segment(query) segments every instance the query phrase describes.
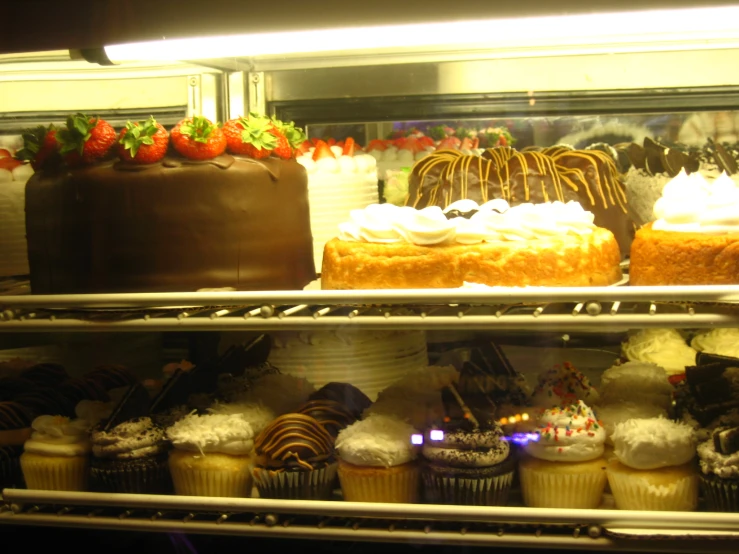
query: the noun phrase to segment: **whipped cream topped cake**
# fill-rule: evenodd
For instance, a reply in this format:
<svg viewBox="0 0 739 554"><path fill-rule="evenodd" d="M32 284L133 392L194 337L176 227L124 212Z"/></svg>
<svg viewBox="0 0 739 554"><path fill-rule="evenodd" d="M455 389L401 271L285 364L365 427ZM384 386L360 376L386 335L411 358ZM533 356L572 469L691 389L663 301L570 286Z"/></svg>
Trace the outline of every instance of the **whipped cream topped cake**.
<svg viewBox="0 0 739 554"><path fill-rule="evenodd" d="M480 205L468 199L453 203L444 210L437 206L429 206L422 209L381 204L350 212L350 220L339 225L339 236L325 245L321 287L328 289L432 288L455 288L471 283L493 286L601 286L613 284L621 278L619 247L611 231L594 225L594 214L586 211L575 201L563 202L526 203L511 207L507 201L499 198Z"/></svg>
<svg viewBox="0 0 739 554"><path fill-rule="evenodd" d="M734 284L739 282L739 185L724 173L712 180L708 180L698 173L688 174L682 171L666 184L659 199L654 206L655 221L644 226L638 230L631 249L630 282L634 285L693 285Z"/></svg>

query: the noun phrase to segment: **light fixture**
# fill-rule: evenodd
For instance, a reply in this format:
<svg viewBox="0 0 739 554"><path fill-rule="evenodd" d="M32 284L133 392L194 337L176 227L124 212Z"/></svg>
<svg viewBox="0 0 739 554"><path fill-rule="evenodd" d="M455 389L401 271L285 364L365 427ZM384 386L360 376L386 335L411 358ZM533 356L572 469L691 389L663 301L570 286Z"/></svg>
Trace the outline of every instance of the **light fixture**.
<svg viewBox="0 0 739 554"><path fill-rule="evenodd" d="M412 434L411 437L411 443L414 445L422 445L423 443L423 435L421 434Z"/></svg>
<svg viewBox="0 0 739 554"><path fill-rule="evenodd" d="M435 429L430 431L429 436L430 440L435 441L442 441L444 438L444 431L442 430Z"/></svg>
<svg viewBox="0 0 739 554"><path fill-rule="evenodd" d="M673 49L704 47L736 47L739 43L739 6L587 14L466 21L344 28L174 39L106 46L105 53L112 62L188 60L297 54L325 54L331 52L349 53L363 50L382 51L452 49L490 49L504 54L520 50L579 48L583 51L632 51L637 46L644 49Z"/></svg>

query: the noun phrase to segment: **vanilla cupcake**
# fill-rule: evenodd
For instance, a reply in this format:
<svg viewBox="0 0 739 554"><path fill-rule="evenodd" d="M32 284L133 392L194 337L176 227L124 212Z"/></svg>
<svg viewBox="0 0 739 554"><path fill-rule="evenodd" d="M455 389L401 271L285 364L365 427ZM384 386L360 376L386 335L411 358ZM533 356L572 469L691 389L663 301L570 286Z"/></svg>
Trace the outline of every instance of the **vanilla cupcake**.
<svg viewBox="0 0 739 554"><path fill-rule="evenodd" d="M592 410L582 400L562 408L553 408L543 412L537 422L537 439L526 443L525 454L518 465L524 504L531 507L593 509L600 505L606 482L604 451L605 431L596 419Z"/></svg>
<svg viewBox="0 0 739 554"><path fill-rule="evenodd" d="M735 328L716 328L708 331L697 334L691 341L691 347L700 352L736 358L739 358L739 329Z"/></svg>
<svg viewBox="0 0 739 554"><path fill-rule="evenodd" d="M88 435L90 422L80 419L71 419L61 416L42 415L34 419L31 426L33 430L31 436L24 444L24 451L20 458L21 469L28 489L76 491L87 491L89 472L89 454L91 449Z"/></svg>
<svg viewBox="0 0 739 554"><path fill-rule="evenodd" d="M671 406L672 400L673 387L669 382L663 368L653 363L634 361L629 361L612 367L604 371L601 378L600 391L600 404L614 404L624 402L632 402L638 404L647 404L660 407L666 411Z"/></svg>
<svg viewBox="0 0 739 554"><path fill-rule="evenodd" d="M174 448L169 454L169 466L176 494L181 495L228 497L247 497L251 496L252 480L251 471L253 463L251 455L256 434L255 427L243 413L198 415L193 413L179 420L165 431Z"/></svg>
<svg viewBox="0 0 739 554"><path fill-rule="evenodd" d="M632 419L617 425L612 437L614 445L615 458L609 461L607 468L608 481L618 509L639 510L691 511L696 509L698 500L698 475L694 461L696 446L692 429L687 425L662 418Z"/></svg>
<svg viewBox="0 0 739 554"><path fill-rule="evenodd" d="M345 501L403 503L413 503L419 501L420 471L417 461L418 447L413 444L411 436L418 432L409 424L391 416L372 414L365 419L355 423L340 432L335 443L339 459L338 473Z"/></svg>
<svg viewBox="0 0 739 554"><path fill-rule="evenodd" d="M687 344L682 335L676 329L654 328L640 330L629 337L627 341L622 344L622 354L630 361L653 363L664 369L668 376L679 375L685 373L685 367L695 365L697 351Z"/></svg>

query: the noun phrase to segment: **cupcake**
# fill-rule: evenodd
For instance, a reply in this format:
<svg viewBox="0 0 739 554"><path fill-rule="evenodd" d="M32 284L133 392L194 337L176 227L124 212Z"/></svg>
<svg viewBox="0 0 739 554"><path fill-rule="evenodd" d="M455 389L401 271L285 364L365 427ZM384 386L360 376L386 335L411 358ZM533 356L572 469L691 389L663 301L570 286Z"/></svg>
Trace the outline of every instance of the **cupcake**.
<svg viewBox="0 0 739 554"><path fill-rule="evenodd" d="M92 432L91 488L95 491L102 492L152 494L166 494L172 492L172 484L168 466L168 455L169 445L162 428L154 424L150 417L140 417L119 424L108 430L98 428Z"/></svg>
<svg viewBox="0 0 739 554"><path fill-rule="evenodd" d="M103 365L95 368L85 376L85 380L91 381L102 387L106 391L113 389L130 386L138 383L138 380L126 367L117 365Z"/></svg>
<svg viewBox="0 0 739 554"><path fill-rule="evenodd" d="M311 400L302 406L297 413L301 413L310 416L320 423L329 433L335 440L339 432L356 421L358 417L348 409L344 404L331 400L323 399L321 400Z"/></svg>
<svg viewBox="0 0 739 554"><path fill-rule="evenodd" d="M0 402L0 491L4 488L17 488L23 486L23 477L20 465L20 459L23 449L23 444L30 436L32 431L31 424L33 417L30 411L22 405L16 402Z"/></svg>
<svg viewBox="0 0 739 554"><path fill-rule="evenodd" d="M251 473L252 461L251 453L254 446L255 429L243 414L220 414L198 415L193 413L180 419L166 430L166 435L175 448L169 452L169 466L176 495L228 497L251 497L252 480Z"/></svg>
<svg viewBox="0 0 739 554"><path fill-rule="evenodd" d="M32 423L33 432L24 445L24 451L20 459L21 466L26 484L29 489L77 491L86 491L88 486L90 444L88 436L89 430L89 422L81 419L72 419L61 416L43 415L34 419Z"/></svg>
<svg viewBox="0 0 739 554"><path fill-rule="evenodd" d="M682 335L676 329L656 328L648 328L639 331L631 335L626 342L622 343L622 354L630 361L653 363L664 369L668 377L683 374L687 366L695 365L697 351L688 345Z"/></svg>
<svg viewBox="0 0 739 554"><path fill-rule="evenodd" d="M314 500L328 499L332 492L332 484L336 475L336 463L333 455L334 447L334 440L327 430L315 419L305 414L290 413L279 416L266 427L255 440L254 447L256 465L253 471L254 480L261 498L271 498Z"/></svg>
<svg viewBox="0 0 739 554"><path fill-rule="evenodd" d="M504 438L503 430L499 424L493 422L480 426L473 426L468 419L449 422L438 429L426 431L422 452L424 462L422 471L425 493L427 501L438 504L454 504L488 506L506 504L514 475L515 463L510 446Z"/></svg>
<svg viewBox="0 0 739 554"><path fill-rule="evenodd" d="M331 400L339 403L345 406L354 416L357 420L363 412L373 403L360 389L348 383L330 382L325 385L310 395L308 401L319 400Z"/></svg>
<svg viewBox="0 0 739 554"><path fill-rule="evenodd" d="M538 439L528 442L524 448L525 452L519 464L519 472L524 504L531 507L593 509L600 505L606 482L604 452L605 432L592 411L582 400L562 408L554 408L544 411L537 421Z"/></svg>
<svg viewBox="0 0 739 554"><path fill-rule="evenodd" d="M616 426L613 437L615 459L610 460L607 467L607 477L617 508L628 510L650 510L691 511L696 509L698 500L698 475L693 459L695 455L695 442L692 429L687 425L662 418L632 419Z"/></svg>
<svg viewBox="0 0 739 554"><path fill-rule="evenodd" d="M664 369L654 363L630 361L612 367L604 371L601 378L600 391L600 404L615 404L623 402L631 402L642 405L652 405L667 410L671 406L673 389L667 378Z"/></svg>
<svg viewBox="0 0 739 554"><path fill-rule="evenodd" d="M64 367L60 364L48 363L42 363L33 366L25 370L22 375L24 379L28 379L41 386L57 386L69 379L69 375Z"/></svg>
<svg viewBox="0 0 739 554"><path fill-rule="evenodd" d="M701 472L700 477L701 488L706 501L707 510L721 512L739 512L739 426L728 429L719 429L715 431L710 439L698 445L697 451L700 463Z"/></svg>
<svg viewBox="0 0 739 554"><path fill-rule="evenodd" d="M412 444L412 435L417 432L412 426L394 417L373 414L364 419L355 423L340 432L336 441L336 449L339 460L338 473L344 500L363 502L413 503L419 500L420 470L417 461L417 447Z"/></svg>
<svg viewBox="0 0 739 554"><path fill-rule="evenodd" d="M697 334L693 338L690 344L696 351L728 357L739 358L739 329L733 328L717 328Z"/></svg>
<svg viewBox="0 0 739 554"><path fill-rule="evenodd" d="M565 362L545 372L538 377L538 383L534 389L531 401L534 406L543 408L560 407L575 404L580 401L590 404L596 403L599 397L598 393L585 375L580 372L569 363Z"/></svg>

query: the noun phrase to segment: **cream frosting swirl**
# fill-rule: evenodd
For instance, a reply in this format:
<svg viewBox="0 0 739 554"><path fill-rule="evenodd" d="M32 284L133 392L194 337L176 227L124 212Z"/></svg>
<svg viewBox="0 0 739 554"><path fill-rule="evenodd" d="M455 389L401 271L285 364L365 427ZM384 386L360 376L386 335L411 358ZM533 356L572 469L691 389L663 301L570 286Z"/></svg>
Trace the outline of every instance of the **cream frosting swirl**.
<svg viewBox="0 0 739 554"><path fill-rule="evenodd" d="M526 452L536 458L550 461L563 462L577 462L595 459L603 455L606 435L605 431L596 418L591 408L581 401L563 408L556 407L544 411L538 419L537 424L538 440L527 443L525 447Z"/></svg>
<svg viewBox="0 0 739 554"><path fill-rule="evenodd" d="M685 367L695 365L696 361L696 351L688 345L678 331L674 329L655 328L641 330L630 336L628 340L622 344L622 352L629 360L652 363L662 367L668 375L677 375L685 372Z"/></svg>
<svg viewBox="0 0 739 554"><path fill-rule="evenodd" d="M107 431L101 429L95 431L91 434L92 450L94 456L100 458L108 458L120 460L135 459L157 455L166 451L167 447L163 429L154 424L149 417L141 417L122 423Z"/></svg>
<svg viewBox="0 0 739 554"><path fill-rule="evenodd" d="M704 474L714 474L720 478L731 479L735 479L739 478L739 451L726 455L716 451L713 438L699 444L697 448L697 453L699 458L701 470Z"/></svg>
<svg viewBox="0 0 739 554"><path fill-rule="evenodd" d="M735 328L718 328L696 335L691 341L691 346L698 351L725 356L739 358L739 329Z"/></svg>
<svg viewBox="0 0 739 554"><path fill-rule="evenodd" d="M617 425L612 436L614 447L614 453L621 463L632 468L643 470L682 465L692 460L695 455L695 440L692 428L685 424L658 417L659 418L631 419Z"/></svg>
<svg viewBox="0 0 739 554"><path fill-rule="evenodd" d="M179 449L197 452L204 455L208 453L219 453L235 455L248 455L254 447L255 429L243 414L221 414L199 415L192 413L176 422L166 430L166 435L175 447Z"/></svg>
<svg viewBox="0 0 739 554"><path fill-rule="evenodd" d="M683 168L680 173L663 187L661 198L654 204L654 215L657 219L653 225L653 229L680 232L696 232L708 234L723 234L739 232L739 188L735 182L724 173L710 183L699 173L692 173L688 176Z"/></svg>
<svg viewBox="0 0 739 554"><path fill-rule="evenodd" d="M651 405L658 406L665 410L671 405L673 389L664 370L656 364L636 361L629 361L612 367L603 372L601 377L600 394L600 399L603 404L614 404L624 402L629 402L641 405ZM599 417L603 414L598 412Z"/></svg>
<svg viewBox="0 0 739 554"><path fill-rule="evenodd" d="M32 425L33 431L30 438L24 443L24 450L28 452L52 456L64 456L69 457L86 455L90 450L90 443L88 437L89 421L81 419L71 419L61 416L42 415L33 420Z"/></svg>
<svg viewBox="0 0 739 554"><path fill-rule="evenodd" d="M418 448L412 444L412 435L418 433L411 425L395 417L377 414L371 414L366 419L358 421L340 431L337 437L335 446L340 458L348 463L361 466L384 467L390 467L400 465L415 460L418 454Z"/></svg>
<svg viewBox="0 0 739 554"><path fill-rule="evenodd" d="M430 430L426 433L422 450L423 457L428 460L441 465L446 465L454 467L489 467L500 463L506 460L510 453L510 446L504 439L502 428L497 424L490 429L443 431L443 437L436 441Z"/></svg>
<svg viewBox="0 0 739 554"><path fill-rule="evenodd" d="M399 207L392 204L373 204L362 210L351 210L350 221L339 224L339 238L345 241L381 243L396 243L403 242L423 246L446 244L477 244L483 242L508 241L519 241L569 235L582 235L592 233L595 227L593 214L584 210L578 202L552 202L537 204L525 203L511 208L505 200L496 199L479 206L472 200L458 201L443 211L438 206L431 206L418 210L408 206ZM469 219L462 217L447 218L445 213L452 209L468 211L477 210Z"/></svg>

